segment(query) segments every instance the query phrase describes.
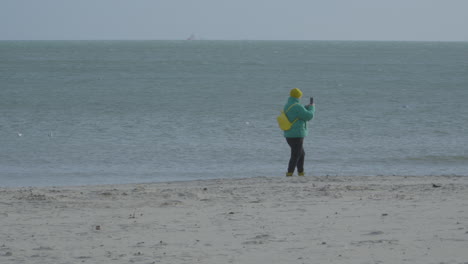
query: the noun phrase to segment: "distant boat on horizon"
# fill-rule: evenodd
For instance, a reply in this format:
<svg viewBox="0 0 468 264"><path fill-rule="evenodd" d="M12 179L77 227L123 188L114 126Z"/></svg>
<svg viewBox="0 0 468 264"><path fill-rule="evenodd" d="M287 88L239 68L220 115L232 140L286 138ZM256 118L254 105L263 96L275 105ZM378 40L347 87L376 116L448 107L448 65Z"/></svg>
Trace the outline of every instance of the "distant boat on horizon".
<svg viewBox="0 0 468 264"><path fill-rule="evenodd" d="M194 34L192 34L185 40L195 40L196 38Z"/></svg>

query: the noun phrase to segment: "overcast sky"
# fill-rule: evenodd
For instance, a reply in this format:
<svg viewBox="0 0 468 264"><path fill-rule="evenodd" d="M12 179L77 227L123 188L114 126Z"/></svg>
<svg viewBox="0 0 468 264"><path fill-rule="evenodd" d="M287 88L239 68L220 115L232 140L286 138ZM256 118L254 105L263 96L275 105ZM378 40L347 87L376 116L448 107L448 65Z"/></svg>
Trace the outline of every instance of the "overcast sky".
<svg viewBox="0 0 468 264"><path fill-rule="evenodd" d="M198 39L255 40L403 40L430 41L468 41L468 0L0 0L0 40L69 39L73 40L90 39L185 39L193 33Z"/></svg>

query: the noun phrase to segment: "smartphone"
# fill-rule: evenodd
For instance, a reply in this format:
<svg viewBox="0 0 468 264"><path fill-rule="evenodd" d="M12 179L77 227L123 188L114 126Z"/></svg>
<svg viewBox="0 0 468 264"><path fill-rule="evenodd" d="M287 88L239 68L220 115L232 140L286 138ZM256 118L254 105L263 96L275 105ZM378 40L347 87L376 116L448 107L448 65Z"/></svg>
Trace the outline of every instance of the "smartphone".
<svg viewBox="0 0 468 264"><path fill-rule="evenodd" d="M313 97L310 97L310 103L311 105L314 104L314 100Z"/></svg>

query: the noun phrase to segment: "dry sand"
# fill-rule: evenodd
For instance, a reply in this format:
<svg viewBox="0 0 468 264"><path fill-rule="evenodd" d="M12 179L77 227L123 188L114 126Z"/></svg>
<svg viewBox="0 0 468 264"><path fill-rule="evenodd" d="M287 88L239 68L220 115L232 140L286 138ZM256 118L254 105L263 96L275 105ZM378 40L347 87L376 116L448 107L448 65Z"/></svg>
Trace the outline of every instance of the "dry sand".
<svg viewBox="0 0 468 264"><path fill-rule="evenodd" d="M35 263L101 263L214 263L393 263L468 263L468 177L407 177L389 176L367 177L280 177L123 185L33 188L0 188L0 264Z"/></svg>

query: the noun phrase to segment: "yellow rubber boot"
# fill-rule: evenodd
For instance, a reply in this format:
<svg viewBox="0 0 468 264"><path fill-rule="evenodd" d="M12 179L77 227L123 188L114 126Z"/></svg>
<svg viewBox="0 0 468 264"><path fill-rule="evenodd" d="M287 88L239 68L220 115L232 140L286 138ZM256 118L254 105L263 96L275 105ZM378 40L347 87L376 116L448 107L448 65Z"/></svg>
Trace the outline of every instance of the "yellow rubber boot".
<svg viewBox="0 0 468 264"><path fill-rule="evenodd" d="M285 176L289 177L293 176L293 173L291 172L289 172L285 174L287 175Z"/></svg>

